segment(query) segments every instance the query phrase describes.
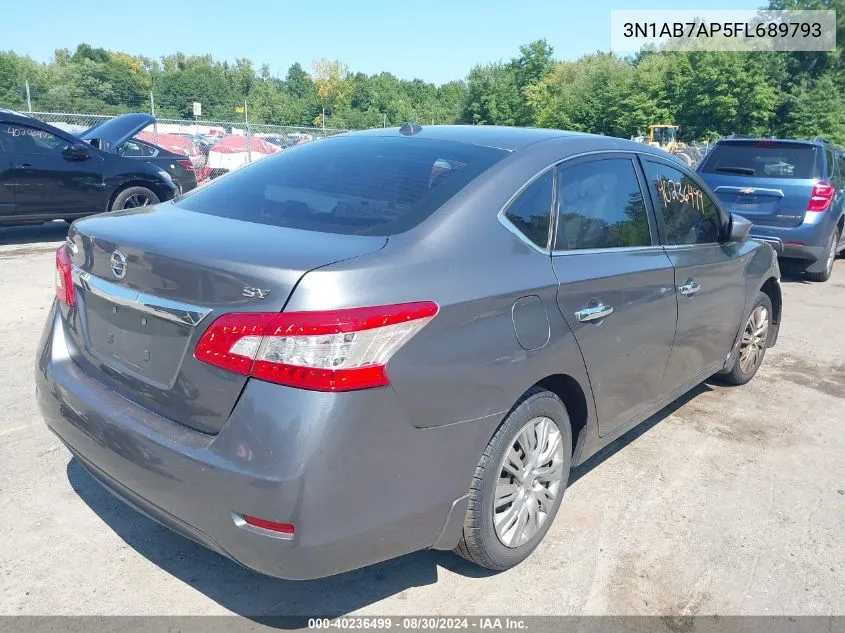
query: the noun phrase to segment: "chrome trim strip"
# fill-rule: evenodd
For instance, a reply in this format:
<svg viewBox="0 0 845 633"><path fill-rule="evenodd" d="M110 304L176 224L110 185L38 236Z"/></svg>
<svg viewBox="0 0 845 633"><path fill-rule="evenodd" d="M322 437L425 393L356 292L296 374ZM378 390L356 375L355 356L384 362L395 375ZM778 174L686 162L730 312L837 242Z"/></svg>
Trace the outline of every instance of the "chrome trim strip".
<svg viewBox="0 0 845 633"><path fill-rule="evenodd" d="M516 236L522 243L539 253L545 255L549 255L549 251L538 246L525 236L518 228L514 226L506 216L503 214L498 217L499 221L505 228Z"/></svg>
<svg viewBox="0 0 845 633"><path fill-rule="evenodd" d="M618 247L606 248L575 249L571 250L556 250L551 253L553 257L562 256L569 256L590 254L613 253L636 252L663 252L664 248L660 245L649 245L645 246Z"/></svg>
<svg viewBox="0 0 845 633"><path fill-rule="evenodd" d="M724 244L730 243L727 241L725 242L713 242L689 244L669 244L663 245L664 250L668 253L676 251L717 247L720 247Z"/></svg>
<svg viewBox="0 0 845 633"><path fill-rule="evenodd" d="M132 290L123 286L106 281L74 266L72 272L74 283L86 291L98 296L118 305L126 306L181 325L193 327L197 325L210 313L211 309L162 298Z"/></svg>
<svg viewBox="0 0 845 633"><path fill-rule="evenodd" d="M729 186L723 185L715 188L714 193L724 192L725 193L733 193L751 195L767 195L782 198L786 196L781 189L747 187Z"/></svg>

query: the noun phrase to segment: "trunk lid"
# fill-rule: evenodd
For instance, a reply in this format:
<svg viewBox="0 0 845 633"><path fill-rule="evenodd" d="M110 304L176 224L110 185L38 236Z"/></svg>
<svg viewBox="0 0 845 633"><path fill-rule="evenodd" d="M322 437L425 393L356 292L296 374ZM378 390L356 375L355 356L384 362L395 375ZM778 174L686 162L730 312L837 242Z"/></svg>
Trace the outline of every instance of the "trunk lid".
<svg viewBox="0 0 845 633"><path fill-rule="evenodd" d="M813 187L817 180L799 180L793 179L780 181L772 179L761 182L739 176L725 175L711 175L706 179L727 212L740 214L756 225L780 227L795 227L802 223L806 212Z"/></svg>
<svg viewBox="0 0 845 633"><path fill-rule="evenodd" d="M780 227L795 227L803 222L813 187L819 180L821 153L814 144L787 141L765 140L731 140L719 142L699 167L699 172L720 200L725 210L741 215L757 225Z"/></svg>
<svg viewBox="0 0 845 633"><path fill-rule="evenodd" d="M73 360L92 376L127 399L176 422L207 433L217 433L225 423L248 378L196 361L193 351L204 330L221 314L232 312L280 312L299 279L310 270L381 249L388 239L383 237L330 234L263 225L188 211L167 203L158 206L88 218L74 223L69 234L77 307L62 310L67 322Z"/></svg>

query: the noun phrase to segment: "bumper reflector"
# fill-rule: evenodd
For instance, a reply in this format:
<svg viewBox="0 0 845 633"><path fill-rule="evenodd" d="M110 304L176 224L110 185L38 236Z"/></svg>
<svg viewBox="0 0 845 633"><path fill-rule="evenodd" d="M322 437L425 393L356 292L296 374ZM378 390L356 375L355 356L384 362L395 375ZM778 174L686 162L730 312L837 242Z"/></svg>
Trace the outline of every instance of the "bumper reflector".
<svg viewBox="0 0 845 633"><path fill-rule="evenodd" d="M250 525L283 534L294 535L294 525L287 523L281 523L248 515L243 515L243 520Z"/></svg>

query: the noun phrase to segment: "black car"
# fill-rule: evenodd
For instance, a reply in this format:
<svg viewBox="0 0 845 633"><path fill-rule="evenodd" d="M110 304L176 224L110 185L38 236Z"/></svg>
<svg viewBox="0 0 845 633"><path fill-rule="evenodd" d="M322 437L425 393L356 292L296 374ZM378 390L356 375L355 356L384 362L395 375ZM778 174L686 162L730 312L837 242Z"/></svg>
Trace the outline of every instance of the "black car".
<svg viewBox="0 0 845 633"><path fill-rule="evenodd" d="M197 187L197 181L195 166L190 157L166 149L151 142L136 138L132 138L123 143L116 153L123 157L143 160L157 165L169 173L177 186L180 193L185 193Z"/></svg>
<svg viewBox="0 0 845 633"><path fill-rule="evenodd" d="M152 204L175 197L180 190L169 172L150 162L120 155L119 149L139 131L154 121L147 114L129 114L112 119L85 132L80 138L32 117L7 110L0 110L0 225L35 224L55 219L69 220L102 212Z"/></svg>

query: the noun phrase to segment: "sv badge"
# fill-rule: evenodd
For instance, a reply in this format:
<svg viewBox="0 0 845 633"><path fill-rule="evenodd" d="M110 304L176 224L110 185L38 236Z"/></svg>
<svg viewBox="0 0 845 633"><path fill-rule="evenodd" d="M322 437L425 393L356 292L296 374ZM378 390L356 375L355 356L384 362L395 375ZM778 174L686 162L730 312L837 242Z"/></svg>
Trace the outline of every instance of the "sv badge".
<svg viewBox="0 0 845 633"><path fill-rule="evenodd" d="M255 298L264 299L270 294L271 290L269 289L262 289L251 287L244 287L242 291L242 296L249 298Z"/></svg>

